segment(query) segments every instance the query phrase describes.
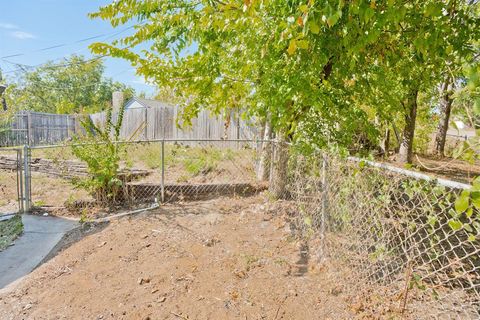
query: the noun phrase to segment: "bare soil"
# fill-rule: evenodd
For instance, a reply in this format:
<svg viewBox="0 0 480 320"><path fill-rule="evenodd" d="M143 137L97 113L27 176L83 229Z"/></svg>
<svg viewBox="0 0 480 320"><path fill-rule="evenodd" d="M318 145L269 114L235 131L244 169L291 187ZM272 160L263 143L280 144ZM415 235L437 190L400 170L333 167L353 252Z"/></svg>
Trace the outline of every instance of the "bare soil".
<svg viewBox="0 0 480 320"><path fill-rule="evenodd" d="M15 172L10 170L0 170L0 214L13 213L18 212L18 208L17 191L17 177Z"/></svg>
<svg viewBox="0 0 480 320"><path fill-rule="evenodd" d="M352 318L336 267L323 264L319 268L314 252L314 245L307 246L294 238L287 219L288 213L261 197L238 199L221 199L183 204L167 205L156 211L114 221L97 233L89 235L66 249L16 284L0 291L0 319L341 319Z"/></svg>
<svg viewBox="0 0 480 320"><path fill-rule="evenodd" d="M427 174L433 176L468 184L472 182L475 177L480 176L480 162L471 163L462 160L445 157L439 157L428 155L415 155L413 161L413 169ZM389 161L392 165L401 166L393 161Z"/></svg>

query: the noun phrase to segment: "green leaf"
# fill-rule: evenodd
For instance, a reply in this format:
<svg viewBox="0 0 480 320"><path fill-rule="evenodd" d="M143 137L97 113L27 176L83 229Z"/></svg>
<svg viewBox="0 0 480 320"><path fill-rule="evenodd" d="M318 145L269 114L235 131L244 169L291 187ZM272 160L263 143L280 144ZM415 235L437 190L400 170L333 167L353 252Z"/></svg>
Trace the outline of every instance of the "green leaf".
<svg viewBox="0 0 480 320"><path fill-rule="evenodd" d="M428 224L433 227L435 227L435 225L438 221L438 218L437 217L432 215L433 216L429 216L428 219Z"/></svg>
<svg viewBox="0 0 480 320"><path fill-rule="evenodd" d="M297 41L297 47L301 49L305 49L304 50L308 49L309 42L307 41L309 40L301 40Z"/></svg>
<svg viewBox="0 0 480 320"><path fill-rule="evenodd" d="M297 48L297 41L295 39L291 39L293 40L290 40L289 46L287 50L287 51L289 55L293 55L295 52Z"/></svg>
<svg viewBox="0 0 480 320"><path fill-rule="evenodd" d="M480 191L472 191L470 194L470 198L473 205L477 210L480 210Z"/></svg>
<svg viewBox="0 0 480 320"><path fill-rule="evenodd" d="M372 17L373 17L375 13L374 9L373 9L370 7L369 7L365 9L364 16L364 20L367 24L369 22Z"/></svg>
<svg viewBox="0 0 480 320"><path fill-rule="evenodd" d="M439 16L443 13L442 12L443 7L441 3L429 3L425 8L424 14L426 15L424 16Z"/></svg>
<svg viewBox="0 0 480 320"><path fill-rule="evenodd" d="M455 210L458 214L462 213L467 210L467 209L469 205L469 194L468 190L464 190L456 200L455 203Z"/></svg>
<svg viewBox="0 0 480 320"><path fill-rule="evenodd" d="M466 216L469 218L471 218L473 214L473 209L474 208L470 207L466 210Z"/></svg>
<svg viewBox="0 0 480 320"><path fill-rule="evenodd" d="M451 228L452 230L456 231L462 228L463 225L461 221L455 220L449 220L448 224Z"/></svg>
<svg viewBox="0 0 480 320"><path fill-rule="evenodd" d="M318 24L316 22L312 21L310 23L310 31L314 34L319 34L320 30L320 28Z"/></svg>
<svg viewBox="0 0 480 320"><path fill-rule="evenodd" d="M303 5L300 5L299 9L304 13L306 13L308 10L308 6L305 4L301 4Z"/></svg>
<svg viewBox="0 0 480 320"><path fill-rule="evenodd" d="M480 176L478 177L476 177L473 181L472 186L472 190L476 191L480 191Z"/></svg>
<svg viewBox="0 0 480 320"><path fill-rule="evenodd" d="M342 12L340 11L338 11L328 17L326 23L327 21L327 25L330 27L334 26L338 21L340 18L342 14Z"/></svg>
<svg viewBox="0 0 480 320"><path fill-rule="evenodd" d="M464 229L468 232L471 233L473 232L473 228L468 224L463 224Z"/></svg>

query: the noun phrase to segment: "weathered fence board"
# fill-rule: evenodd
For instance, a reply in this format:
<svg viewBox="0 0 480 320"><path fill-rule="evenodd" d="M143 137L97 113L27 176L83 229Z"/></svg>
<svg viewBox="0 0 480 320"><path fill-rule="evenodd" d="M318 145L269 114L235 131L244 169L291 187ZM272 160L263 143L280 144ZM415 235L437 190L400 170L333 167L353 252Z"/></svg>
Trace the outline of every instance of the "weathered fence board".
<svg viewBox="0 0 480 320"><path fill-rule="evenodd" d="M0 147L9 146L16 146L28 144L32 146L58 143L58 142L67 140L75 134L79 132L79 115L73 115L52 114L26 111L21 111L13 116L11 120L0 128Z"/></svg>
<svg viewBox="0 0 480 320"><path fill-rule="evenodd" d="M138 108L129 109L125 110L120 136L123 141L128 139L135 140L170 139L207 139L211 140L220 139L254 139L259 138L257 127L243 119L233 112L226 118L213 115L209 110L202 110L196 118L192 119L192 126L184 126L181 121L177 127L177 121L180 117L181 110L176 106L162 106L160 107ZM106 112L89 115L94 123L101 124L105 123L106 119Z"/></svg>
<svg viewBox="0 0 480 320"><path fill-rule="evenodd" d="M177 121L182 111L176 106L161 106L157 107L126 109L120 133L120 139L125 140L181 139L204 139L208 140L223 139L253 139L260 138L256 126L240 118L238 114L232 112L226 117L219 117L206 110L200 112L197 118L193 119L191 126L184 126L181 122L177 126ZM0 127L0 147L26 145L33 146L55 144L68 140L73 136L82 132L80 121L83 116L79 115L67 115L53 114L25 111L21 111L13 116L9 122ZM94 123L101 124L106 123L106 111L90 115Z"/></svg>

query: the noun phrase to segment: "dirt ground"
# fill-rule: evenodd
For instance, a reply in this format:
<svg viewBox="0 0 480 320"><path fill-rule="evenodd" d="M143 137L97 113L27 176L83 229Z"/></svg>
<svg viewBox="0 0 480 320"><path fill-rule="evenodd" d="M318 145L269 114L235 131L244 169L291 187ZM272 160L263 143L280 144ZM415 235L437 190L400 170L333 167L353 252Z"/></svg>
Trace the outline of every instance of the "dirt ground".
<svg viewBox="0 0 480 320"><path fill-rule="evenodd" d="M427 174L433 176L469 184L471 183L475 177L480 176L480 164L478 161L472 164L466 161L449 158L440 158L429 155L414 155L413 162L413 169ZM400 166L392 159L389 160L390 164Z"/></svg>
<svg viewBox="0 0 480 320"><path fill-rule="evenodd" d="M422 171L428 174L432 174L436 176L464 183L471 183L474 178L480 175L480 164L478 161L472 164L466 161L448 158L439 159L433 156L416 156L414 162L414 164Z"/></svg>
<svg viewBox="0 0 480 320"><path fill-rule="evenodd" d="M313 248L300 243L292 237L292 231L285 218L287 214L278 209L270 209L268 200L260 196L240 199L221 199L183 204L167 205L155 211L113 221L105 229L84 238L66 249L19 282L0 291L0 319L346 319L352 316L335 268L324 265L318 268Z"/></svg>

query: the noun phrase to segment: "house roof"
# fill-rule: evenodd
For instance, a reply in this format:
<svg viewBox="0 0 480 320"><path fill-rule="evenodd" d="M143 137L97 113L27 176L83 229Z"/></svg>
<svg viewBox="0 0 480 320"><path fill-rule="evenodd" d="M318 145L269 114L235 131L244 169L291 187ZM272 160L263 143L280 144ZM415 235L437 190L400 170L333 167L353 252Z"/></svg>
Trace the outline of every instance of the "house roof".
<svg viewBox="0 0 480 320"><path fill-rule="evenodd" d="M136 101L144 107L146 108L159 107L171 107L172 105L166 102L158 100L140 98L136 97L134 97L127 101L126 105L125 103L125 108L128 108L132 103Z"/></svg>

